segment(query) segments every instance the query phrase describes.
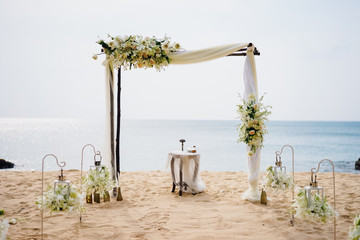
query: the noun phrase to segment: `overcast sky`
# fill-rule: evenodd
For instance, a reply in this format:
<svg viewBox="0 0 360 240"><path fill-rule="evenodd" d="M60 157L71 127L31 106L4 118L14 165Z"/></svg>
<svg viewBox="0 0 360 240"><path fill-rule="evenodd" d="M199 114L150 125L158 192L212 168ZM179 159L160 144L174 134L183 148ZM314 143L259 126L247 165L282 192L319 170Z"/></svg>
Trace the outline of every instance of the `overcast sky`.
<svg viewBox="0 0 360 240"><path fill-rule="evenodd" d="M189 0L175 1L163 0L159 1L141 0L134 1L44 0L0 0L0 117L77 118L103 118L105 109L105 78L102 64L103 56L96 61L91 58L92 54L101 52L96 40L106 38L108 34L115 36L135 34L162 37L166 34L172 41L180 43L184 49L191 50L230 43L252 42L262 54L256 57L258 75L259 93L267 92L264 102L273 106L272 120L335 120L360 121L360 79L359 75L360 53L360 1L332 1L328 0L278 1L211 1ZM123 72L122 99L122 117L130 119L235 119L239 93L243 93L243 73L244 57L228 57L217 60L191 65L174 65L161 72L151 69L145 70L139 69Z"/></svg>

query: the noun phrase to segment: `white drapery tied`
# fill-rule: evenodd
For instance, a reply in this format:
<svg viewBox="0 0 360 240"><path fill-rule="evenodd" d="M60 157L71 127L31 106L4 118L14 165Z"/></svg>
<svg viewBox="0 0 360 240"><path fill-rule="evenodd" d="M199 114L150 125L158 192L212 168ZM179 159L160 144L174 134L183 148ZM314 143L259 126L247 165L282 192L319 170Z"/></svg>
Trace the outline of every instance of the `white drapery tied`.
<svg viewBox="0 0 360 240"><path fill-rule="evenodd" d="M248 181L249 187L242 195L242 199L251 201L252 202L256 202L260 201L260 193L257 188L258 184L260 164L260 160L261 150L259 146L256 146L256 152L252 156L248 156ZM257 102L258 100L258 92L256 70L255 61L253 53L254 47L252 46L247 49L247 56L245 60L244 71L244 84L245 88L244 93L244 100L247 101L250 94L254 94ZM247 153L251 150L249 145L247 147Z"/></svg>
<svg viewBox="0 0 360 240"><path fill-rule="evenodd" d="M235 44L230 44L214 47L198 50L188 51L174 52L169 54L169 58L171 59L171 64L190 64L202 62L211 60L223 57L235 52L241 49L245 48L250 44L246 43L233 43Z"/></svg>

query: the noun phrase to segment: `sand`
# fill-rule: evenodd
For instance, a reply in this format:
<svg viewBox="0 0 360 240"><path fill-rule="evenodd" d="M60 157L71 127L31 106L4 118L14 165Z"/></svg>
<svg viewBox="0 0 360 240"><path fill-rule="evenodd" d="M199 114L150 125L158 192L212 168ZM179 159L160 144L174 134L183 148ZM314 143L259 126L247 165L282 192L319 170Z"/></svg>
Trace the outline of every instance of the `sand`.
<svg viewBox="0 0 360 240"><path fill-rule="evenodd" d="M178 196L178 191L171 193L172 182L169 172L161 171L152 171L148 172L123 172L121 176L121 187L124 200L118 203L113 197L110 202L103 203L85 204L87 211L83 216L82 223L79 223L79 215L70 215L62 213L52 214L44 213L44 239L192 239L196 240L225 239L278 239L333 239L333 223L320 223L295 219L295 225L291 227L289 214L291 194L273 193L267 192L272 199L267 206L242 200L241 195L247 188L247 172L212 172L202 171L201 175L207 187L204 193L196 195L184 193L182 197ZM17 224L10 227L8 234L11 240L20 239L41 239L40 231L41 219L40 211L34 203L41 193L41 172L0 171L0 208L5 210L7 218L17 218ZM349 228L355 215L360 213L360 174L336 173L336 186L337 210L339 214L337 221L337 239L347 239ZM331 173L320 173L319 178L320 184L325 187L325 192L329 197L329 203L333 202ZM296 173L295 178L300 186L308 185L309 173ZM67 170L64 175L73 183L78 182L80 172L76 170ZM45 172L46 182L51 184L59 172Z"/></svg>

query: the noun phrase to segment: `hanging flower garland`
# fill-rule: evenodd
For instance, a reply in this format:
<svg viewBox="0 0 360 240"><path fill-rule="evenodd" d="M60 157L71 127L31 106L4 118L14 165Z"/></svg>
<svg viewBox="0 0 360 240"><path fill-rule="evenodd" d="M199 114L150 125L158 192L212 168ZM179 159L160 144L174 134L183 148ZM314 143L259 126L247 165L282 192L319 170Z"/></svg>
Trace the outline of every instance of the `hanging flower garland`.
<svg viewBox="0 0 360 240"><path fill-rule="evenodd" d="M68 195L68 187L65 183L57 186L55 192L53 187L49 185L47 190L44 195L44 201L42 204L42 199L37 199L36 203L39 207L45 210L49 210L51 213L60 211L71 212L85 212L84 204L82 200L84 197L74 188L70 184L70 192Z"/></svg>
<svg viewBox="0 0 360 240"><path fill-rule="evenodd" d="M354 219L353 226L350 227L349 236L349 240L359 240L360 238L360 215L357 215Z"/></svg>
<svg viewBox="0 0 360 240"><path fill-rule="evenodd" d="M107 167L103 166L100 168L91 169L86 176L83 177L83 187L87 194L91 194L94 192L99 193L102 198L105 192L105 191L109 191L113 189L114 188L116 184L115 183L112 179L110 172Z"/></svg>
<svg viewBox="0 0 360 240"><path fill-rule="evenodd" d="M261 181L261 185L263 185L265 189L266 188L270 188L278 190L283 190L283 191L287 190L291 190L295 187L295 183L292 177L285 173L281 171L277 172L275 176L275 174L273 166L269 166L266 170L266 174L263 177Z"/></svg>
<svg viewBox="0 0 360 240"><path fill-rule="evenodd" d="M295 199L295 203L292 205L294 208L297 217L303 218L306 219L313 219L320 222L320 221L326 223L329 219L333 219L333 217L338 215L336 211L327 203L327 200L326 195L323 199L317 194L311 195L311 206L308 206L308 200L304 189L300 189Z"/></svg>
<svg viewBox="0 0 360 240"><path fill-rule="evenodd" d="M103 50L106 55L106 59L104 63L105 65L108 61L114 64L115 69L121 67L122 65L125 70L133 68L156 68L159 72L170 63L169 53L181 50L180 43L171 43L169 38L165 36L164 38L160 39L147 37L143 37L138 35L122 36L113 37L109 35L108 36L111 40L107 42L100 40L97 43L101 45ZM97 60L97 54L92 57Z"/></svg>
<svg viewBox="0 0 360 240"><path fill-rule="evenodd" d="M265 123L268 119L267 117L271 114L270 110L271 106L262 104L264 94L257 102L254 94L250 94L247 101L242 98L243 104L237 105L238 109L239 117L243 123L239 126L238 124L239 136L238 142L243 142L250 146L250 150L248 153L249 156L253 156L255 154L258 147L262 148L264 136L267 132L266 128Z"/></svg>

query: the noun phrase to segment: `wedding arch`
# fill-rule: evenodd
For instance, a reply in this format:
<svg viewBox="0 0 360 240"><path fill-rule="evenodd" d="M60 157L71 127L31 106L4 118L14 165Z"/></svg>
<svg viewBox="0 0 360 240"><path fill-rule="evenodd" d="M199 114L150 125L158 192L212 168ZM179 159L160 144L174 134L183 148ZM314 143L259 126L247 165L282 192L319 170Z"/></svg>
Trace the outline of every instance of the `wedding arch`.
<svg viewBox="0 0 360 240"><path fill-rule="evenodd" d="M105 54L106 58L103 64L105 66L106 78L106 110L105 149L104 153L105 157L105 163L109 168L113 178L119 186L120 168L120 131L121 109L121 73L122 69L127 70L134 68L156 68L159 72L169 64L192 64L211 60L227 56L246 56L243 73L245 90L244 88L244 101L251 95L258 98L258 90L255 60L254 55L261 55L252 43L236 43L198 50L188 51L182 49L178 43L171 43L169 38L165 37L161 39L131 35L133 36L115 37L110 37L109 41L100 40L96 42L102 46L101 54ZM252 201L258 201L260 197L259 193L257 189L260 163L260 149L253 155L248 157L248 166L249 170L248 175L249 187L247 191L243 194L243 198ZM117 70L117 95L116 107L117 111L116 132L115 138L114 103L115 90L114 75L114 70ZM92 56L96 60L98 54Z"/></svg>

